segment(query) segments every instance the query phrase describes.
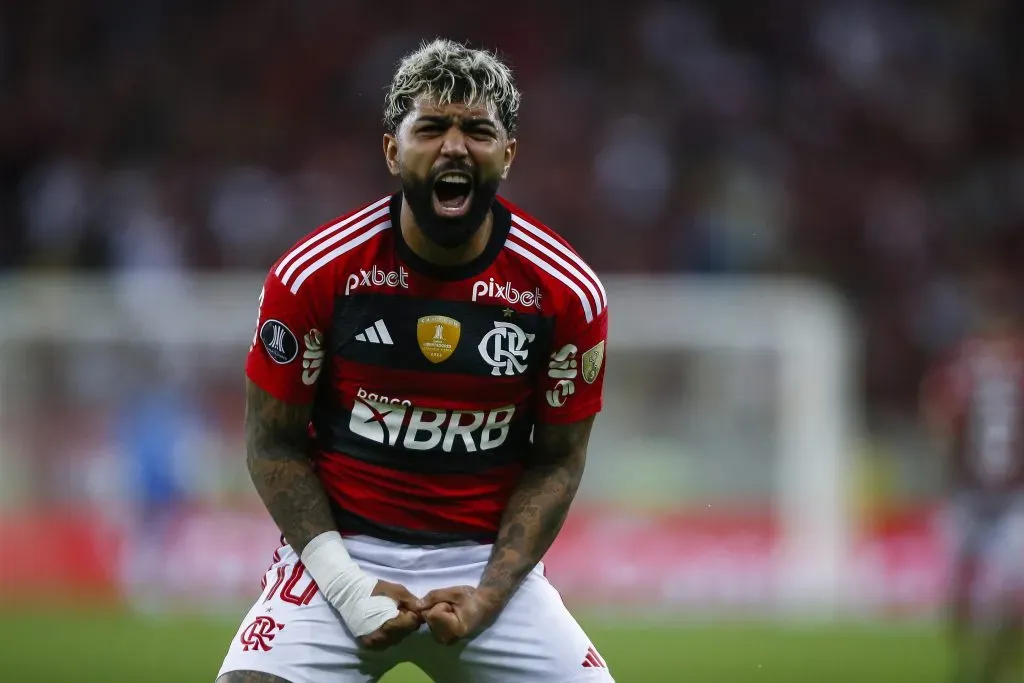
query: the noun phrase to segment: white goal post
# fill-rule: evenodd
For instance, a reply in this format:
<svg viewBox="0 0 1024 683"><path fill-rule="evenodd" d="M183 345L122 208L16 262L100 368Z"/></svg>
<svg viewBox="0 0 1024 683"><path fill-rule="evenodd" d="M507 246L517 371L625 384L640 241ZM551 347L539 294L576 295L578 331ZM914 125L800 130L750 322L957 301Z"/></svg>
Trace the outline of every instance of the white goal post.
<svg viewBox="0 0 1024 683"><path fill-rule="evenodd" d="M855 331L845 305L834 291L807 280L731 276L727 277L623 277L606 279L610 316L609 348L644 350L699 349L776 352L779 356L779 445L776 490L782 535L779 596L781 607L824 613L842 605L849 581L854 529L851 493L853 443L857 420Z"/></svg>
<svg viewBox="0 0 1024 683"><path fill-rule="evenodd" d="M636 354L695 350L768 352L776 356L777 403L775 491L782 534L779 596L787 608L809 607L818 613L840 606L849 577L847 569L853 541L853 509L850 500L854 432L858 418L855 381L857 366L855 329L840 298L824 286L808 281L773 278L608 276L603 278L610 300L609 365L620 350ZM165 348L198 343L243 351L253 337L262 274L172 277L134 274L115 277L55 277L16 275L0 279L0 419L13 397L3 389L35 381L19 361L18 346L52 340L75 344L157 344ZM20 494L16 438L0 433L0 506L16 504Z"/></svg>

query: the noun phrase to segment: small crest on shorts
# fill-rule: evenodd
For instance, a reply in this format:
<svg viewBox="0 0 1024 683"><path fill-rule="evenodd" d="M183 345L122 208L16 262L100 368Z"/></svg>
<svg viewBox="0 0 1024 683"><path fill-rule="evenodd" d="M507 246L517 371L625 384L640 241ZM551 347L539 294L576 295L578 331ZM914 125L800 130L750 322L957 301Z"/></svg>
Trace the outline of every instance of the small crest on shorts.
<svg viewBox="0 0 1024 683"><path fill-rule="evenodd" d="M445 361L452 355L458 344L461 336L461 323L450 317L438 315L420 317L417 322L417 337L419 348L428 361L436 364Z"/></svg>
<svg viewBox="0 0 1024 683"><path fill-rule="evenodd" d="M582 364L582 377L586 383L591 384L595 381L601 369L603 363L605 347L605 341L602 341L584 353L581 358Z"/></svg>
<svg viewBox="0 0 1024 683"><path fill-rule="evenodd" d="M239 638L243 651L270 651L273 647L272 642L277 636L279 631L285 627L284 623L280 623L268 616L262 615L256 617L254 621L245 626L239 635Z"/></svg>

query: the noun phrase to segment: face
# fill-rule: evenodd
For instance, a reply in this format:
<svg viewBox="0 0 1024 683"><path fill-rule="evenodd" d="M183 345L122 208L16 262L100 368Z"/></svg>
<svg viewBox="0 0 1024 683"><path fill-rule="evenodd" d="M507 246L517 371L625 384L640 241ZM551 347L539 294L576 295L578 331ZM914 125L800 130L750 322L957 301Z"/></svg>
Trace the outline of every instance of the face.
<svg viewBox="0 0 1024 683"><path fill-rule="evenodd" d="M419 226L430 240L440 246L450 248L463 245L479 230L495 198L501 180L506 177L515 154L516 142L509 139L492 105L471 107L461 103L442 105L421 96L404 119L395 135L384 135L384 151L390 172L401 178L404 195Z"/></svg>

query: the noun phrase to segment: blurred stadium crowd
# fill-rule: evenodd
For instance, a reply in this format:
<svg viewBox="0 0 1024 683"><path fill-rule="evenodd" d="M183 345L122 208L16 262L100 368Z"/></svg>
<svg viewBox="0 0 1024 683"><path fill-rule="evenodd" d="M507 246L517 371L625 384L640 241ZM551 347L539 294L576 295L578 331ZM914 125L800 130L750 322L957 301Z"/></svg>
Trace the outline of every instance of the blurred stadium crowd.
<svg viewBox="0 0 1024 683"><path fill-rule="evenodd" d="M398 56L437 34L499 49L513 61L523 93L520 157L504 193L565 234L600 272L803 273L833 282L854 304L866 341L868 416L879 422L911 415L923 366L932 353L949 342L969 313L953 281L964 245L982 232L1024 226L1024 46L1015 38L1024 22L1024 2L876 1L676 2L637 0L625 12L581 0L516 2L497 13L477 2L410 3L250 0L40 0L0 5L0 270L41 269L106 271L264 269L285 247L314 226L393 187L380 157L382 91Z"/></svg>

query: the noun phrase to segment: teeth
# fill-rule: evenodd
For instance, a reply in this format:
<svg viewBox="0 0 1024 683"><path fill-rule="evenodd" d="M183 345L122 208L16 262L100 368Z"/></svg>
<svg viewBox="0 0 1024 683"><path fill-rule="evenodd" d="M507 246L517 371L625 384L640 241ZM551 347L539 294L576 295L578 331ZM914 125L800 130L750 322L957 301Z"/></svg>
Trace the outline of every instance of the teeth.
<svg viewBox="0 0 1024 683"><path fill-rule="evenodd" d="M468 184L469 180L466 176L459 174L446 174L441 176L438 180L455 184Z"/></svg>

